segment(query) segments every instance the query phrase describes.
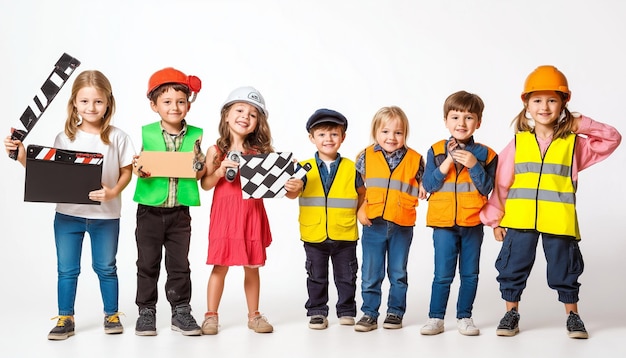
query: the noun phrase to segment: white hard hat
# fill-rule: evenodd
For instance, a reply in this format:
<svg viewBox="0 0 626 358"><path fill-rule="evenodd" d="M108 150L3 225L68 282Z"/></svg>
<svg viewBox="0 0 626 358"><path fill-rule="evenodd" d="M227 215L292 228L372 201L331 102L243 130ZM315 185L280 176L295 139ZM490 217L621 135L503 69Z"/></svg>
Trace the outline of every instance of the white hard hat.
<svg viewBox="0 0 626 358"><path fill-rule="evenodd" d="M253 87L249 86L245 86L236 89L231 92L222 107L223 108L235 102L245 102L255 106L255 107L267 117L268 117L268 112L265 106L265 101L263 97L258 90Z"/></svg>

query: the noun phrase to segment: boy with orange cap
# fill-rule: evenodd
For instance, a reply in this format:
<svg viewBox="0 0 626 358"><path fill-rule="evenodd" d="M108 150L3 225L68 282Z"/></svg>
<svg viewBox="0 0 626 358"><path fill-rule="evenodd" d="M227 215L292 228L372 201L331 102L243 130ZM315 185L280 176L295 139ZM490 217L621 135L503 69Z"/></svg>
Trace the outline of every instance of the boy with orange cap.
<svg viewBox="0 0 626 358"><path fill-rule="evenodd" d="M195 76L188 76L176 69L169 67L157 71L150 77L147 94L152 110L160 115L160 120L142 127L142 150L153 151L175 151L196 153L194 168L197 172L195 178L152 177L134 162L135 172L138 176L134 199L138 204L137 214L136 241L138 253L137 266L137 284L136 301L139 311L135 332L141 336L156 336L156 321L157 285L161 265L162 251L165 247L165 266L168 274L165 285L166 297L172 308L171 329L180 332L184 335L201 335L201 330L191 313L190 301L191 297L191 283L188 256L191 232L189 206L200 206L200 200L197 180L205 174L204 157L200 148L203 130L187 124L185 117L202 86L200 79Z"/></svg>

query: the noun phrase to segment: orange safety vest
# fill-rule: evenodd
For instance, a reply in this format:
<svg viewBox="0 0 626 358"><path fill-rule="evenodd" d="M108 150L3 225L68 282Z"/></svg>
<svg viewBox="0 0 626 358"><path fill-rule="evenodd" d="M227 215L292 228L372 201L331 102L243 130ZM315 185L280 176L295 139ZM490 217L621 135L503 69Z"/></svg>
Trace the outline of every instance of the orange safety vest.
<svg viewBox="0 0 626 358"><path fill-rule="evenodd" d="M451 227L455 225L466 227L470 227L482 224L479 215L482 208L487 201L487 197L479 192L471 179L468 168L464 167L458 172L455 170L449 170L445 178L443 185L438 191L431 193L428 202L428 206L426 222L427 226L434 227ZM435 158L440 155L446 155L446 139L436 143L432 147L433 153ZM490 163L496 156L495 152L487 147L487 157L485 161L486 164Z"/></svg>
<svg viewBox="0 0 626 358"><path fill-rule="evenodd" d="M418 202L419 183L415 177L419 170L422 156L408 147L406 154L396 168L391 171L382 151L374 151L374 145L365 148L365 160L366 210L367 218L372 219L380 217L401 226L414 226L416 219L416 209Z"/></svg>

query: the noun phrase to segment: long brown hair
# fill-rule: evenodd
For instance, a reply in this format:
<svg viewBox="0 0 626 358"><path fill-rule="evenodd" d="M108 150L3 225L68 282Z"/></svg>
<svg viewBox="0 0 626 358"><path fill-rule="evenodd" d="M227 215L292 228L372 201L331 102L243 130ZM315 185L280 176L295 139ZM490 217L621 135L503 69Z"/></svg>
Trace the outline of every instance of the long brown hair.
<svg viewBox="0 0 626 358"><path fill-rule="evenodd" d="M563 119L555 121L553 129L554 129L553 139L564 138L573 132L573 117L567 106L568 95L559 91L554 91L559 95L562 100L561 110L566 115ZM532 93L533 92L526 94L524 101L524 107L517 116L513 119L512 124L514 127L515 133L522 132L534 132L534 126L531 125L528 118L526 118L527 107L528 101Z"/></svg>
<svg viewBox="0 0 626 358"><path fill-rule="evenodd" d="M112 87L106 76L99 71L95 70L87 70L78 75L73 84L70 97L67 106L67 111L68 115L65 124L65 133L71 141L74 141L78 130L78 114L74 104L78 92L85 87L93 87L103 94L107 100L107 109L104 116L101 121L100 136L103 143L110 144L109 136L111 129L110 124L112 117L115 112L115 100L112 91Z"/></svg>

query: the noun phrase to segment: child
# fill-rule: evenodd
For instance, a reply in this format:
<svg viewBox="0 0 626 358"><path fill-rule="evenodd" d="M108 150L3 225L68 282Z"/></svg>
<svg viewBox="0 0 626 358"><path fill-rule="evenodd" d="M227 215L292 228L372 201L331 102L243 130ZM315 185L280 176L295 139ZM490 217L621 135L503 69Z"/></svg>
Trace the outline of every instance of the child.
<svg viewBox="0 0 626 358"><path fill-rule="evenodd" d="M203 334L213 335L218 333L218 310L224 287L225 278L230 266L244 266L244 287L248 311L248 328L258 333L269 333L273 331L273 327L259 311L260 282L259 269L265 264L266 250L272 240L268 219L262 199L243 199L239 174L230 182L224 178L227 169L237 167L238 163L225 157L229 151L238 151L245 154L273 153L271 134L267 119L268 115L263 96L254 87L240 87L231 92L222 107L220 124L218 128L220 136L215 145L208 149L207 156L210 160L205 176L201 179L201 185L204 190L214 189L210 218L208 255L207 264L213 267L207 286L207 310L202 327ZM300 190L295 179L285 187L291 192Z"/></svg>
<svg viewBox="0 0 626 358"><path fill-rule="evenodd" d="M484 103L479 96L461 90L449 96L444 103L444 123L451 136L449 139L436 142L428 151L423 183L425 190L430 193L426 222L433 230L434 262L434 275L430 302L429 319L420 332L425 335L434 335L444 332L444 319L451 286L458 262L459 267L460 285L457 303L457 327L460 334L473 336L479 334L479 329L473 324L472 309L477 290L481 244L483 240L483 226L480 220L479 213L493 187L498 155L490 148L474 141L473 132L481 126Z"/></svg>
<svg viewBox="0 0 626 358"><path fill-rule="evenodd" d="M137 284L136 301L139 311L135 332L138 336L153 336L157 334L156 325L157 284L161 267L162 251L165 247L165 266L167 273L165 287L166 297L172 307L171 329L187 336L196 336L201 334L201 330L191 313L190 300L192 291L188 256L191 232L190 206L200 206L200 199L197 181L205 172L202 155L198 147L203 133L202 129L188 124L185 119L190 107L201 87L201 80L195 76L188 76L176 69L169 67L155 72L149 79L147 95L152 110L160 116L160 120L142 127L142 150L155 151L168 151L195 152L198 158L194 166L197 178L175 178L153 177L137 168L138 177L134 199L138 203L137 214L136 241L138 253L137 266Z"/></svg>
<svg viewBox="0 0 626 358"><path fill-rule="evenodd" d="M307 121L306 126L310 141L317 147L315 157L300 164L309 163L312 168L305 177L305 184L299 198L300 213L299 217L301 238L306 254L306 262L308 299L305 305L309 318L309 329L325 329L328 325L328 308L329 257L332 261L335 284L338 292L338 301L336 305L337 316L341 325L354 325L356 313L356 303L355 298L358 264L356 251L358 236L356 212L364 197L365 189L362 177L356 174L354 162L346 158L342 158L338 151L345 138L348 123L346 118L339 112L328 109L318 109ZM288 193L288 197L297 197L299 192Z"/></svg>
<svg viewBox="0 0 626 358"><path fill-rule="evenodd" d="M375 115L372 121L371 137L375 142L358 155L356 169L364 179L366 187L365 201L359 208L357 213L359 221L363 226L362 243L362 293L363 303L361 309L364 314L354 327L356 331L365 332L377 329L378 310L381 302L381 286L386 271L390 282L387 314L383 324L384 329L402 329L402 319L406 309L406 295L408 286L407 262L415 224L418 199L425 199L426 193L421 184L424 167L423 157L404 143L408 137L409 125L407 116L398 106L382 107Z"/></svg>
<svg viewBox="0 0 626 358"><path fill-rule="evenodd" d="M605 159L616 149L621 140L621 135L612 127L568 110L567 103L571 96L566 77L554 66L539 66L527 77L521 97L524 107L514 120L516 134L514 140L500 153L494 192L480 214L483 224L493 227L495 240L503 242L496 264L502 298L506 301L506 313L498 325L496 334L500 336L515 336L519 331L519 321L518 304L535 259L536 245L541 234L547 265L548 286L557 291L559 301L564 303L567 316L566 327L570 338L588 338L588 334L578 313L579 287L578 277L583 273L583 260L579 247L580 236L575 206L575 195L579 171Z"/></svg>
<svg viewBox="0 0 626 358"><path fill-rule="evenodd" d="M73 84L67 107L68 115L65 124L65 130L57 135L54 142L54 148L102 153L104 157L102 177L102 188L89 193L90 200L101 202L101 205L70 204L57 203L54 223L54 230L57 253L58 287L57 297L58 303L58 321L47 337L51 340L63 340L75 334L74 309L78 278L81 268L81 257L82 245L85 233L89 234L92 253L92 267L98 276L104 308L104 331L108 334L123 333L123 327L119 319L118 304L119 289L116 264L121 211L121 193L131 179L131 167L134 151L130 137L120 129L110 124L115 111L115 101L109 80L100 71L92 70L80 73ZM7 136L4 141L7 152L18 149L18 161L26 167L26 152L22 143Z"/></svg>

